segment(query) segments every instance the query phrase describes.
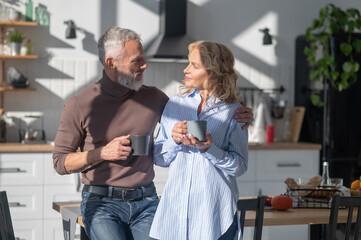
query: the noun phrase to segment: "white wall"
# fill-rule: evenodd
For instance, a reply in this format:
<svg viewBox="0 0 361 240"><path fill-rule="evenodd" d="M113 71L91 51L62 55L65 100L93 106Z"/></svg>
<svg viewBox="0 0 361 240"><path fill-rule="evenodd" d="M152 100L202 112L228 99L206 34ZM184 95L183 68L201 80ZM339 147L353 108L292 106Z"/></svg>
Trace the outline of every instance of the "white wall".
<svg viewBox="0 0 361 240"><path fill-rule="evenodd" d="M35 53L39 55L39 60L6 60L5 69L9 66L15 66L25 75L29 78L31 86L37 88L37 92L26 92L6 93L5 100L5 109L10 116L13 111L20 112L42 112L44 117L44 126L48 140L53 140L57 130L62 107L65 100L98 79L101 73L101 67L98 62L96 44L97 40L103 31L109 27L115 25L132 29L140 33L146 47L158 32L158 0L33 0L35 8L40 2L45 5L50 13L50 27L39 26L30 28L18 27L32 40ZM239 86L252 86L260 88L277 88L282 84L287 90L281 97L293 105L294 85L294 64L295 40L297 36L303 34L312 21L318 14L320 8L331 2L343 8L355 7L361 10L361 0L341 0L325 1L303 0L190 0L188 4L188 35L195 40L207 39L221 42L229 46L234 53L237 60L236 67L241 76ZM179 63L175 64L167 63L149 63L149 68L145 75L145 84L150 85L155 85L164 90L167 94L172 95L177 92L177 88L183 77L182 71L186 64ZM77 32L77 39L65 39L65 33L66 25L62 22L72 19L81 30ZM274 45L266 46L261 44L263 35L259 30L266 27L270 29L270 33L274 38ZM17 141L17 122L12 122L8 118L8 141ZM15 1L14 7L23 12L25 8L23 2Z"/></svg>

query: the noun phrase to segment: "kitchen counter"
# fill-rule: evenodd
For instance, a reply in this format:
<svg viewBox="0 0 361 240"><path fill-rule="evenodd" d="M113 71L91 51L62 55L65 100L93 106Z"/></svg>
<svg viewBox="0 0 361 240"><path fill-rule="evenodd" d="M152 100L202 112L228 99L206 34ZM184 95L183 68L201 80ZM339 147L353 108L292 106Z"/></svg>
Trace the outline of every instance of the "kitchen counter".
<svg viewBox="0 0 361 240"><path fill-rule="evenodd" d="M313 149L317 150L321 150L322 146L321 144L310 143L300 142L296 143L290 142L272 142L274 143L256 144L249 143L249 150L313 150Z"/></svg>
<svg viewBox="0 0 361 240"><path fill-rule="evenodd" d="M54 147L50 144L45 143L37 144L30 144L12 143L0 143L0 153L3 152L52 152L53 148Z"/></svg>
<svg viewBox="0 0 361 240"><path fill-rule="evenodd" d="M303 150L312 149L321 150L321 144L307 143L277 142L272 143L260 144L250 144L249 147L250 150ZM0 153L3 152L52 152L53 148L52 144L32 144L10 143L0 143Z"/></svg>

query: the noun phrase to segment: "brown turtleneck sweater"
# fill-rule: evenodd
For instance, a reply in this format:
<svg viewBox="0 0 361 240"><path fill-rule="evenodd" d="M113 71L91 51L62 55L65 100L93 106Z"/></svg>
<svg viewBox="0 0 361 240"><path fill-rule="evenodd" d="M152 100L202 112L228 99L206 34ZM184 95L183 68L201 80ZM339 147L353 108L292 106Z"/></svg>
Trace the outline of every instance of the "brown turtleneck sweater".
<svg viewBox="0 0 361 240"><path fill-rule="evenodd" d="M103 77L97 83L93 84L85 89L77 95L72 97L65 102L55 143L53 153L53 162L55 170L60 174L68 174L64 166L65 159L69 153L76 152L79 147L81 151L89 151L104 146L114 138L125 135L148 135L153 136L153 132L157 124L160 120L162 112L168 98L163 92L154 87L144 86L138 91L131 90L112 81L103 73ZM93 167L82 172L82 183L89 185L103 185L125 187L135 187L143 185L152 181L154 176L152 153L153 145L153 138L151 137L150 155L146 156L130 156L127 160L111 161L104 161Z"/></svg>

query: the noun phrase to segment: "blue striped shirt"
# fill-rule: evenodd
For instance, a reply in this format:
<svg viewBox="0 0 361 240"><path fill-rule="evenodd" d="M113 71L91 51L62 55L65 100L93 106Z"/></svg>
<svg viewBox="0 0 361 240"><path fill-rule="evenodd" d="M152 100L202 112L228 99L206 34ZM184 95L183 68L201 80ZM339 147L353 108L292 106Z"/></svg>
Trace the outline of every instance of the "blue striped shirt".
<svg viewBox="0 0 361 240"><path fill-rule="evenodd" d="M150 236L157 239L166 240L205 239L209 240L217 239L228 230L237 211L236 203L238 198L238 190L235 178L246 172L248 163L248 130L241 130L242 124L236 122L233 118L235 110L240 107L240 103L228 104L216 99L214 106L214 98L210 98L202 112L197 116L197 109L201 101L200 93L196 90L187 95L172 97L168 102L163 112L161 120L161 127L154 146L154 161L157 166L169 167L168 179L151 227ZM173 140L171 134L174 124L185 120L207 120L207 130L212 135L214 142L206 152L202 152L198 149L181 144L177 145Z"/></svg>

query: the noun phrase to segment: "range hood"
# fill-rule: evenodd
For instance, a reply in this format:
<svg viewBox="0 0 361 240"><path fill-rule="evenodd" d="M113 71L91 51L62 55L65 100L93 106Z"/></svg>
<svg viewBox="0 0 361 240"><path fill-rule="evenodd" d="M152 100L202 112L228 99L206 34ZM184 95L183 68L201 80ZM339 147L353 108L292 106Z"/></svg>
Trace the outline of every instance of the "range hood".
<svg viewBox="0 0 361 240"><path fill-rule="evenodd" d="M145 50L145 56L148 61L167 60L183 60L188 58L188 46L193 40L187 36L186 31L186 20L187 0L160 0L160 30L159 34L155 39Z"/></svg>

